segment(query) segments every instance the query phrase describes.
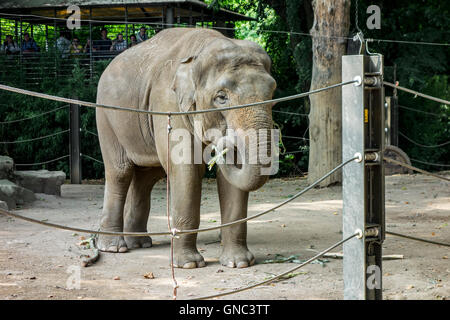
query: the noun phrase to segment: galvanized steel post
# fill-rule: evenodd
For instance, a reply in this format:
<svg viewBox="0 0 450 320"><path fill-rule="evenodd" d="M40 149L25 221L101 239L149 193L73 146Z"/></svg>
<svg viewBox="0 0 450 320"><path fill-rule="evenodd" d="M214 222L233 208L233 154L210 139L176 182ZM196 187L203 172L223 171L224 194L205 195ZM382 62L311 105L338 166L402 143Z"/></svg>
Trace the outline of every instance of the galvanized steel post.
<svg viewBox="0 0 450 320"><path fill-rule="evenodd" d="M355 238L343 244L343 253L344 299L353 300L374 299L382 299L382 243L384 239L385 224L384 219L384 177L383 154L385 139L383 75L383 55L351 55L342 57L342 82L357 79L358 83L342 87L342 138L343 160L359 155L359 159L343 168L343 238L347 237L360 230L362 237Z"/></svg>
<svg viewBox="0 0 450 320"><path fill-rule="evenodd" d="M69 145L70 151L70 176L71 184L82 184L82 167L81 160L80 137L80 106L75 104L70 104L70 141ZM73 97L76 99L78 97Z"/></svg>

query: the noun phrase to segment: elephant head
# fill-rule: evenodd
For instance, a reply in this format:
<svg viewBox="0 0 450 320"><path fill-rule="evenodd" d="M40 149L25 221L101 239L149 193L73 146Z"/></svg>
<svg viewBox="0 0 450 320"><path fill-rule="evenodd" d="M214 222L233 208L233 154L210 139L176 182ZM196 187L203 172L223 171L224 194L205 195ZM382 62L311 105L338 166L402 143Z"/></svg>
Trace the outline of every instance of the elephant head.
<svg viewBox="0 0 450 320"><path fill-rule="evenodd" d="M273 94L276 87L276 82L270 74L271 62L266 52L258 45L250 41L234 40L223 37L216 37L204 45L191 55L182 59L178 65L173 85L180 111L201 110L239 105L272 99ZM195 132L193 122L201 122L202 132L208 132L215 128L225 136L233 129L236 134L234 144L244 146L244 151L239 156L243 163L226 163L218 164L221 171L225 178L236 187L245 191L255 190L262 186L268 179L268 175L261 175L263 164L249 161L255 151L262 147L270 152L271 148L270 139L251 139L243 133L253 132L260 133L263 128L268 134L272 128L272 103L248 108L198 114L184 118L187 125ZM194 132L206 144L218 145L217 137Z"/></svg>

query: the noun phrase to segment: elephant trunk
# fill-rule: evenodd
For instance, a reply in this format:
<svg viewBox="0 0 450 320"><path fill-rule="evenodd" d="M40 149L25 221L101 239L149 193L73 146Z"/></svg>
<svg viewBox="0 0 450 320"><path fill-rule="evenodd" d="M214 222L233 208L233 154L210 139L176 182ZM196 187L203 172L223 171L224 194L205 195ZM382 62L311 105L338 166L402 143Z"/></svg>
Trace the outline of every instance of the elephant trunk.
<svg viewBox="0 0 450 320"><path fill-rule="evenodd" d="M244 135L241 130L237 130L235 137L238 143L234 145L235 158L239 161L232 163L225 164L227 163L218 164L220 170L227 181L239 189L248 192L256 190L263 186L267 181L269 177L263 170L268 164L261 164L261 154L264 153L271 152L271 146L270 131L268 125L270 122L265 119L265 126L252 126L259 129L253 129L247 130ZM266 130L259 131L260 128Z"/></svg>

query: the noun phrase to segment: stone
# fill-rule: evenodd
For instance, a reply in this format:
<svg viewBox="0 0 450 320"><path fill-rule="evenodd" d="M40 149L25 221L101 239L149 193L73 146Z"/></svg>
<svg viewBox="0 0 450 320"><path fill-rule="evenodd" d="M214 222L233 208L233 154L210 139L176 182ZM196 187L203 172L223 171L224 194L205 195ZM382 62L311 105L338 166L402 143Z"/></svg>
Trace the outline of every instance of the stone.
<svg viewBox="0 0 450 320"><path fill-rule="evenodd" d="M0 209L9 210L7 203L4 201L0 201Z"/></svg>
<svg viewBox="0 0 450 320"><path fill-rule="evenodd" d="M61 192L61 185L65 182L66 174L62 171L55 171L41 170L33 171L16 171L14 172L16 179L17 184L36 193L41 193L60 196Z"/></svg>
<svg viewBox="0 0 450 320"><path fill-rule="evenodd" d="M0 156L0 179L7 179L12 180L14 176L14 163L13 159L7 156Z"/></svg>
<svg viewBox="0 0 450 320"><path fill-rule="evenodd" d="M36 198L33 192L27 189L17 185L10 181L3 178L0 182L0 201L5 201L9 209L15 209L17 205L24 205L22 204L33 202Z"/></svg>

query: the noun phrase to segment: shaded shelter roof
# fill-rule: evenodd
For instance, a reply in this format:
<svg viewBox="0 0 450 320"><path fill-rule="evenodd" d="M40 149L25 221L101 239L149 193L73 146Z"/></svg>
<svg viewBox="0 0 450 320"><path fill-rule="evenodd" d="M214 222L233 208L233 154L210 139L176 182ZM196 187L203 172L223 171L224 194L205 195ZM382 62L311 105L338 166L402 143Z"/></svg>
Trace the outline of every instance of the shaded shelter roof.
<svg viewBox="0 0 450 320"><path fill-rule="evenodd" d="M236 21L253 20L253 18L229 10L223 9L215 11L202 1L196 0L4 0L0 2L0 17L13 19L15 18L7 14L27 15L33 15L28 17L22 17L23 21L33 21L37 23L46 23L37 16L65 19L72 14L67 12L67 8L72 5L76 5L80 7L81 11L81 20L121 21L138 22L161 22L168 7L172 7L174 11L174 20L183 23L191 21L194 23L200 21Z"/></svg>

